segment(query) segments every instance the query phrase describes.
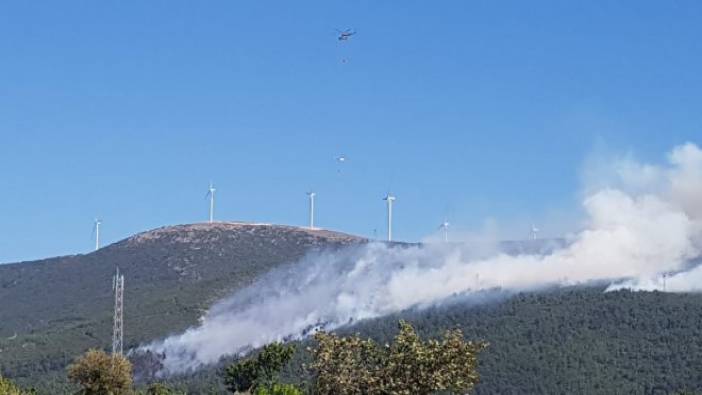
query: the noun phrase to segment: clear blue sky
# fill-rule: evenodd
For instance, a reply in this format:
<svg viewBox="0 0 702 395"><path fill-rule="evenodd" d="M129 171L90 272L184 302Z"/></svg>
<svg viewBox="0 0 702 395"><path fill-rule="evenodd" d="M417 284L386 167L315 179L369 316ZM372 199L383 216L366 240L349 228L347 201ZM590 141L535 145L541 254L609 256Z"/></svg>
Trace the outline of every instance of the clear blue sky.
<svg viewBox="0 0 702 395"><path fill-rule="evenodd" d="M580 165L592 150L602 146L611 151L634 151L640 158L658 158L672 146L685 141L699 142L702 135L702 2L694 1L655 2L473 1L166 1L74 1L54 2L4 1L0 7L0 263L90 251L92 218L103 217L105 242L114 242L137 232L165 225L201 221L207 218L206 187L211 178L218 188L218 219L298 224L306 223L306 190L318 192L318 225L363 235L385 234L383 195L390 189L396 196L395 238L414 241L433 231L446 215L456 227L477 228L487 218L542 222L555 211L567 213L576 208ZM359 33L343 45L336 40L335 28L355 28ZM340 173L333 157L342 153L350 158Z"/></svg>

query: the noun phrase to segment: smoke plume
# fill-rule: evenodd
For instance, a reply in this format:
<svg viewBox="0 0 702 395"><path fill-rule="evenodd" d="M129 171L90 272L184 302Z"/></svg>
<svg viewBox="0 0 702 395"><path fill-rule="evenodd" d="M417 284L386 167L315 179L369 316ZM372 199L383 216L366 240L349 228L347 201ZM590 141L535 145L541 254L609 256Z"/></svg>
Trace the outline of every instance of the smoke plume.
<svg viewBox="0 0 702 395"><path fill-rule="evenodd" d="M566 243L538 252L507 252L496 244L491 248L463 243L436 243L417 245L393 245L373 243L331 253L318 253L270 273L252 286L238 292L214 305L197 326L183 333L148 345L143 348L165 354L165 371L173 373L186 371L217 361L224 355L241 353L277 340L300 338L317 328L331 329L360 320L380 316L410 308L431 306L456 295L470 296L492 290L515 291L532 290L547 286L580 284L598 281L611 283L610 289L664 290L679 292L696 291L702 288L702 268L691 263L699 256L702 245L702 152L696 145L689 143L673 149L663 165L642 164L629 157L608 162L601 181L587 186L582 208L586 214L585 227Z"/></svg>

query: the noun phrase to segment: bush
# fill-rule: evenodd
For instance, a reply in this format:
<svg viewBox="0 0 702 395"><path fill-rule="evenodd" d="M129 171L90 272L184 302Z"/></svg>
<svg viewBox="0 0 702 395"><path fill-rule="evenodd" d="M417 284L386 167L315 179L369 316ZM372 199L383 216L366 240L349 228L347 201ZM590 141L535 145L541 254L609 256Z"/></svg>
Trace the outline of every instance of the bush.
<svg viewBox="0 0 702 395"><path fill-rule="evenodd" d="M294 346L277 343L273 343L265 346L259 354L242 362L230 365L226 370L225 375L225 383L231 392L239 392L254 391L260 386L268 388L273 388L278 376L280 370L288 363L294 352Z"/></svg>
<svg viewBox="0 0 702 395"><path fill-rule="evenodd" d="M0 395L30 395L36 393L33 391L25 391L21 389L8 379L4 378L0 375Z"/></svg>
<svg viewBox="0 0 702 395"><path fill-rule="evenodd" d="M119 395L131 393L132 381L132 367L130 362L122 355L109 355L100 350L91 349L82 356L77 359L73 364L68 367L68 376L71 381L81 386L80 394L87 395Z"/></svg>
<svg viewBox="0 0 702 395"><path fill-rule="evenodd" d="M301 395L304 393L299 388L291 384L274 384L269 387L265 386L261 386L257 388L254 394L257 395Z"/></svg>
<svg viewBox="0 0 702 395"><path fill-rule="evenodd" d="M315 336L318 343L317 348L312 350L314 361L311 367L316 372L316 390L321 394L427 394L439 391L454 393L466 393L472 391L479 380L477 369L477 354L486 347L485 343L465 342L461 330L447 331L441 341L433 340L423 342L410 324L400 320L400 331L391 344L381 347L371 340L362 340L358 336L342 337L321 332Z"/></svg>
<svg viewBox="0 0 702 395"><path fill-rule="evenodd" d="M146 391L145 395L185 395L185 393L178 391L172 389L165 385L161 383L152 383Z"/></svg>

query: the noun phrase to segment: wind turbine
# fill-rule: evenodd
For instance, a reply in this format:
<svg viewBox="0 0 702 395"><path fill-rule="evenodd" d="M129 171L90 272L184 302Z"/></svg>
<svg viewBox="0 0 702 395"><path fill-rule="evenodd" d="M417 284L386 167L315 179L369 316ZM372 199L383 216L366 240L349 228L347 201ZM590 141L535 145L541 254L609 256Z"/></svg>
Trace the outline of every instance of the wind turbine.
<svg viewBox="0 0 702 395"><path fill-rule="evenodd" d="M314 222L314 211L315 205L314 207L316 193L314 192L308 192L307 194L309 198L309 228L311 229L315 229Z"/></svg>
<svg viewBox="0 0 702 395"><path fill-rule="evenodd" d="M439 226L439 229L442 229L444 233L444 241L447 242L448 242L448 229L450 225L450 224L447 220L443 220L445 221Z"/></svg>
<svg viewBox="0 0 702 395"><path fill-rule="evenodd" d="M386 201L387 201L387 239L388 241L392 241L392 209L393 203L396 199L397 198L389 193L382 199Z"/></svg>
<svg viewBox="0 0 702 395"><path fill-rule="evenodd" d="M536 240L537 238L537 233L540 231L533 223L531 227L531 232L532 240Z"/></svg>
<svg viewBox="0 0 702 395"><path fill-rule="evenodd" d="M209 223L213 223L214 219L214 213L215 193L216 189L214 187L212 182L210 180L209 188L207 194L206 193L205 198L209 197L210 201L209 214Z"/></svg>
<svg viewBox="0 0 702 395"><path fill-rule="evenodd" d="M662 275L663 283L663 292L666 292L667 290L667 278L668 274L667 273L663 273Z"/></svg>
<svg viewBox="0 0 702 395"><path fill-rule="evenodd" d="M97 251L100 247L100 238L99 240L100 232L101 219L95 218L94 223L93 230L95 237L95 250Z"/></svg>

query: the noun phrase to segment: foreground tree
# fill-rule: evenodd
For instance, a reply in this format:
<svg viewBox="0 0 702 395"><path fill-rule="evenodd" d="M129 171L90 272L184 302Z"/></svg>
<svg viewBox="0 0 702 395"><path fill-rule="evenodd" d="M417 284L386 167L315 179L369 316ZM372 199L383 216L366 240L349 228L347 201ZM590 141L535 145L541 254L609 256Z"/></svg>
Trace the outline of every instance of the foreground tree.
<svg viewBox="0 0 702 395"><path fill-rule="evenodd" d="M256 395L303 395L303 392L299 388L294 385L290 384L275 384L268 386L258 386L254 393Z"/></svg>
<svg viewBox="0 0 702 395"><path fill-rule="evenodd" d="M362 340L358 336L338 337L336 335L319 332L314 336L318 344L316 349L311 350L314 360L310 367L316 374L316 390L321 394L375 394L382 387L380 378L384 362L381 350L372 340Z"/></svg>
<svg viewBox="0 0 702 395"><path fill-rule="evenodd" d="M147 395L185 395L185 392L174 390L170 388L164 384L160 383L151 383L144 394Z"/></svg>
<svg viewBox="0 0 702 395"><path fill-rule="evenodd" d="M23 390L8 379L4 378L0 375L0 395L28 395L35 394L34 390L28 391Z"/></svg>
<svg viewBox="0 0 702 395"><path fill-rule="evenodd" d="M278 377L279 371L288 363L294 352L294 346L290 345L284 345L280 343L273 343L264 347L261 352L255 356L240 362L231 365L226 369L225 376L225 383L231 392L250 392L266 394L280 394L282 395L295 394L292 389L296 387L278 385L276 382Z"/></svg>
<svg viewBox="0 0 702 395"><path fill-rule="evenodd" d="M132 367L130 362L124 357L120 355L109 355L103 351L92 349L77 359L68 369L68 379L81 386L80 394L87 395L121 395L130 393L132 386Z"/></svg>
<svg viewBox="0 0 702 395"><path fill-rule="evenodd" d="M371 340L362 340L358 336L342 337L321 332L315 336L318 343L317 348L312 351L314 361L311 366L316 375L316 390L321 394L428 394L439 391L453 393L469 393L479 381L477 369L477 356L487 345L481 342L465 342L461 330L447 331L441 341L433 340L423 342L410 324L401 320L399 333L395 338L392 344L381 347Z"/></svg>

